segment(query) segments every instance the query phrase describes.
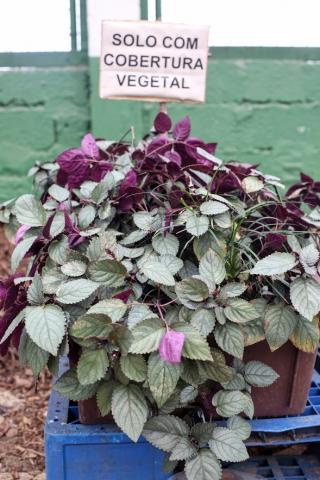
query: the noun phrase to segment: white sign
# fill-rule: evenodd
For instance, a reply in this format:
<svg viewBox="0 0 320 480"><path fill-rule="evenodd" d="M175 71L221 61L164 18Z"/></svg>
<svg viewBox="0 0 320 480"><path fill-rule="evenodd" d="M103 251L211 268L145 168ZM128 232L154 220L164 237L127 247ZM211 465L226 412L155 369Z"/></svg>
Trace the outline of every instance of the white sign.
<svg viewBox="0 0 320 480"><path fill-rule="evenodd" d="M168 24L160 22L134 21L102 21L102 44L100 70L100 97L104 99L131 99L140 100L203 103L205 99L206 78L208 55L208 46L209 26L195 26L180 24Z"/></svg>

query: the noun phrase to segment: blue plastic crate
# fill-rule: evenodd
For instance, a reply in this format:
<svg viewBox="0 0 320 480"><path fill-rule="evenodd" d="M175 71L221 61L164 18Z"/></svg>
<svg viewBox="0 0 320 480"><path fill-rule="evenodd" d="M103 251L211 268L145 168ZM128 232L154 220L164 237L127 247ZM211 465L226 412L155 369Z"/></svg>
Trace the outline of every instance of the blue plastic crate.
<svg viewBox="0 0 320 480"><path fill-rule="evenodd" d="M80 425L77 419L77 407L69 407L69 401L53 390L49 401L48 414L45 430L46 480L166 480L171 476L162 473L163 453L149 444L142 438L135 444L114 425Z"/></svg>
<svg viewBox="0 0 320 480"><path fill-rule="evenodd" d="M254 457L244 464L235 466L235 468L247 473L255 473L270 480L320 480L320 461L319 457L311 455L303 455L301 456L268 456Z"/></svg>

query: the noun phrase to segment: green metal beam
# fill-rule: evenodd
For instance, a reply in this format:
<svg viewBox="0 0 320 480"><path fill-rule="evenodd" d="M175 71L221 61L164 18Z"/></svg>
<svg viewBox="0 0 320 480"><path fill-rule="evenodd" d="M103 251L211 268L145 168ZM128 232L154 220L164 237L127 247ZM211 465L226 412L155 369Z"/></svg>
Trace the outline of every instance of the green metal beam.
<svg viewBox="0 0 320 480"><path fill-rule="evenodd" d="M140 0L140 16L141 20L148 20L148 0Z"/></svg>
<svg viewBox="0 0 320 480"><path fill-rule="evenodd" d="M70 28L71 46L71 50L76 52L77 48L77 35L76 14L76 4L75 0L70 0Z"/></svg>
<svg viewBox="0 0 320 480"><path fill-rule="evenodd" d="M50 67L86 66L88 63L87 52L75 52L16 52L0 53L0 67L42 67L46 68Z"/></svg>
<svg viewBox="0 0 320 480"><path fill-rule="evenodd" d="M161 0L155 0L156 2L156 20L161 20L162 16L162 9Z"/></svg>
<svg viewBox="0 0 320 480"><path fill-rule="evenodd" d="M83 52L87 52L88 50L88 40L87 19L87 0L80 0L80 12L81 32L81 51Z"/></svg>

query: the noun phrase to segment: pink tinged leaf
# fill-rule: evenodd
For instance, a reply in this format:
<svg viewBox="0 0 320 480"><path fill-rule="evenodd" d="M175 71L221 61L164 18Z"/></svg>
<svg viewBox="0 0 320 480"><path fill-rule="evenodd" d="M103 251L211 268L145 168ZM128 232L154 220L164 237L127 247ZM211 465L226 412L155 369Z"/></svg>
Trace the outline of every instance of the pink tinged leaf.
<svg viewBox="0 0 320 480"><path fill-rule="evenodd" d="M90 179L97 182L100 182L104 177L107 172L112 170L112 166L109 162L105 160L102 160L98 162L93 164L90 173Z"/></svg>
<svg viewBox="0 0 320 480"><path fill-rule="evenodd" d="M173 135L174 139L178 141L182 141L186 140L189 136L191 131L191 127L190 118L187 116L182 118L182 119L178 121L173 130Z"/></svg>
<svg viewBox="0 0 320 480"><path fill-rule="evenodd" d="M120 186L119 192L121 196L122 195L123 195L129 187L136 187L137 183L137 175L135 171L134 170L130 170L125 176L125 177Z"/></svg>
<svg viewBox="0 0 320 480"><path fill-rule="evenodd" d="M170 152L166 152L164 156L171 162L179 166L180 168L181 164L181 158L180 154L174 151L168 151Z"/></svg>
<svg viewBox="0 0 320 480"><path fill-rule="evenodd" d="M154 128L157 133L163 133L167 132L171 129L172 123L171 119L167 114L163 112L159 112L154 121Z"/></svg>
<svg viewBox="0 0 320 480"><path fill-rule="evenodd" d="M160 344L159 351L161 359L168 362L173 364L181 362L181 356L184 343L185 339L185 335L181 332L177 332L172 330L168 330L163 337Z"/></svg>
<svg viewBox="0 0 320 480"><path fill-rule="evenodd" d="M15 238L15 245L16 245L23 239L24 235L31 227L26 225L21 225L17 231Z"/></svg>
<svg viewBox="0 0 320 480"><path fill-rule="evenodd" d="M99 149L94 138L91 133L87 133L83 138L81 143L81 147L84 154L90 158L96 158L96 160L99 156Z"/></svg>
<svg viewBox="0 0 320 480"><path fill-rule="evenodd" d="M163 135L160 136L156 137L147 147L147 156L151 158L157 158L159 154L160 155L164 155L165 152L171 148L171 145L167 137Z"/></svg>
<svg viewBox="0 0 320 480"><path fill-rule="evenodd" d="M56 161L60 167L60 168L69 173L71 173L77 168L80 161L85 161L85 158L83 154L82 150L81 150L77 148L73 148L63 152L57 157Z"/></svg>

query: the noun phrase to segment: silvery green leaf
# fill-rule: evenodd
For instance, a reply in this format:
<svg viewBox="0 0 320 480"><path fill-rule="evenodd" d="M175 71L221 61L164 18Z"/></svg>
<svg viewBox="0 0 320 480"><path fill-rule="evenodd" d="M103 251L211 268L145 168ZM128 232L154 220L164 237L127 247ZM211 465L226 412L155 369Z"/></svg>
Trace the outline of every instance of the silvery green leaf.
<svg viewBox="0 0 320 480"><path fill-rule="evenodd" d="M246 383L244 378L242 374L238 373L235 373L235 374L231 380L227 382L223 383L223 388L226 390L244 390L246 387Z"/></svg>
<svg viewBox="0 0 320 480"><path fill-rule="evenodd" d="M296 310L304 317L311 321L320 311L320 284L313 279L309 278L297 277L290 285L290 298L293 305Z"/></svg>
<svg viewBox="0 0 320 480"><path fill-rule="evenodd" d="M69 281L63 284L57 289L56 296L57 301L63 304L71 304L78 303L87 298L92 294L99 288L99 284L87 279L79 279L75 280Z"/></svg>
<svg viewBox="0 0 320 480"><path fill-rule="evenodd" d="M28 301L30 305L42 305L44 302L43 287L41 277L38 273L34 277L32 282L28 289L27 296Z"/></svg>
<svg viewBox="0 0 320 480"><path fill-rule="evenodd" d="M195 213L193 213L188 216L187 222L186 220L186 228L187 232L196 237L199 237L208 231L209 225L209 221L207 216L203 215L198 215Z"/></svg>
<svg viewBox="0 0 320 480"><path fill-rule="evenodd" d="M225 278L226 274L225 265L224 261L210 248L201 259L199 265L199 271L201 278L205 281L208 286L210 290L215 290L217 284L222 283Z"/></svg>
<svg viewBox="0 0 320 480"><path fill-rule="evenodd" d="M140 230L136 230L129 233L129 234L120 241L120 244L127 246L127 245L131 245L138 242L147 236L148 233L146 231Z"/></svg>
<svg viewBox="0 0 320 480"><path fill-rule="evenodd" d="M167 401L174 391L175 389L181 373L181 364L175 364L169 363L161 359L159 353L152 353L149 358L148 363L148 383L152 394L159 408Z"/></svg>
<svg viewBox="0 0 320 480"><path fill-rule="evenodd" d="M260 387L265 387L269 386L275 382L280 376L270 367L258 361L249 361L245 366L245 378L248 383L253 386Z"/></svg>
<svg viewBox="0 0 320 480"><path fill-rule="evenodd" d="M90 237L95 235L101 232L101 228L99 227L94 227L86 230L82 230L78 233L83 237Z"/></svg>
<svg viewBox="0 0 320 480"><path fill-rule="evenodd" d="M60 203L63 202L69 198L69 192L67 189L60 186L56 184L54 184L49 187L48 192L50 196Z"/></svg>
<svg viewBox="0 0 320 480"><path fill-rule="evenodd" d="M64 373L57 381L54 386L54 390L57 390L60 394L65 396L71 400L75 401L84 400L88 399L95 395L97 390L98 384L88 385L81 385L78 379L77 374L76 368L73 368Z"/></svg>
<svg viewBox="0 0 320 480"><path fill-rule="evenodd" d="M306 320L303 316L299 316L296 326L290 338L291 341L298 349L308 353L313 353L318 348L319 340L319 330L318 319L314 317L313 321Z"/></svg>
<svg viewBox="0 0 320 480"><path fill-rule="evenodd" d="M141 434L148 416L148 407L142 390L137 385L129 384L128 386L120 385L115 388L112 395L112 414L116 423L123 432L127 434L132 441L137 442Z"/></svg>
<svg viewBox="0 0 320 480"><path fill-rule="evenodd" d="M157 318L156 314L155 314L151 311L149 307L143 304L134 304L131 309L128 316L128 326L131 330L132 329L138 324L144 320L152 318Z"/></svg>
<svg viewBox="0 0 320 480"><path fill-rule="evenodd" d="M191 427L191 436L196 439L200 447L204 447L212 437L213 430L215 426L212 422L208 423L207 422L203 423L197 423Z"/></svg>
<svg viewBox="0 0 320 480"><path fill-rule="evenodd" d="M249 438L251 431L251 426L249 422L241 417L237 416L232 416L234 417L230 417L227 421L227 426L230 430L234 431L241 440L245 440Z"/></svg>
<svg viewBox="0 0 320 480"><path fill-rule="evenodd" d="M156 210L155 210L151 212L146 212L142 211L134 213L133 218L133 220L136 226L141 230L148 232L154 232L157 230L161 227L161 219Z"/></svg>
<svg viewBox="0 0 320 480"><path fill-rule="evenodd" d="M230 213L228 212L224 212L213 217L214 221L219 228L225 229L230 228L232 224L231 219Z"/></svg>
<svg viewBox="0 0 320 480"><path fill-rule="evenodd" d="M296 264L296 259L295 255L288 253L282 252L275 252L265 257L257 262L254 267L250 272L251 274L272 276L273 275L277 275L285 273L288 271L293 269Z"/></svg>
<svg viewBox="0 0 320 480"><path fill-rule="evenodd" d="M221 466L215 454L211 451L207 449L201 449L195 458L190 459L186 462L185 471L187 480L217 480L221 479Z"/></svg>
<svg viewBox="0 0 320 480"><path fill-rule="evenodd" d="M12 321L9 326L6 330L4 334L0 340L0 345L6 341L11 335L14 331L24 319L25 317L25 309L23 309Z"/></svg>
<svg viewBox="0 0 320 480"><path fill-rule="evenodd" d="M242 440L238 436L236 432L227 428L221 427L216 427L213 432L212 438L209 442L209 447L220 460L231 462L240 462L245 460L249 458L248 453L244 444Z"/></svg>
<svg viewBox="0 0 320 480"><path fill-rule="evenodd" d="M57 236L64 231L65 227L65 216L63 211L59 211L57 212L56 212L53 218L50 228L50 236L53 238Z"/></svg>
<svg viewBox="0 0 320 480"><path fill-rule="evenodd" d="M173 324L172 329L175 331L184 333L185 339L182 352L182 356L190 359L207 361L212 361L212 357L208 343L206 339L195 328L190 325L186 323L180 323Z"/></svg>
<svg viewBox="0 0 320 480"><path fill-rule="evenodd" d="M100 237L95 237L91 239L89 244L87 248L86 255L89 260L93 262L99 260L103 253L101 241Z"/></svg>
<svg viewBox="0 0 320 480"><path fill-rule="evenodd" d="M27 254L37 237L37 235L34 236L28 237L19 242L16 246L12 254L11 259L11 267L14 273L18 267L26 254Z"/></svg>
<svg viewBox="0 0 320 480"><path fill-rule="evenodd" d="M238 414L242 412L247 405L248 399L246 395L240 391L225 391L221 390L214 395L212 399L212 403L216 408L218 415L225 417L230 417Z"/></svg>
<svg viewBox="0 0 320 480"><path fill-rule="evenodd" d="M219 306L218 306L214 309L216 317L216 318L219 324L221 325L225 325L227 321L227 318L224 312L224 308Z"/></svg>
<svg viewBox="0 0 320 480"><path fill-rule="evenodd" d="M34 376L37 377L47 364L49 359L49 353L40 348L37 344L33 342L29 336L27 335L25 347L26 363L30 367L32 371Z"/></svg>
<svg viewBox="0 0 320 480"><path fill-rule="evenodd" d="M222 350L231 355L241 359L243 357L244 347L244 336L240 326L232 323L227 323L226 325L222 325L215 328L214 335L216 341L218 345Z"/></svg>
<svg viewBox="0 0 320 480"><path fill-rule="evenodd" d="M156 261L156 262L159 261L159 257L150 245L145 246L145 250L143 256L137 260L137 265L140 270L145 262L146 263Z"/></svg>
<svg viewBox="0 0 320 480"><path fill-rule="evenodd" d="M143 356L144 355L129 354L127 356L122 355L120 359L120 365L123 372L128 379L138 382L142 382L146 380L147 376L147 364Z"/></svg>
<svg viewBox="0 0 320 480"><path fill-rule="evenodd" d="M187 438L189 434L189 428L186 422L176 416L170 415L159 415L150 418L145 425L143 432L143 436L147 439L147 441L157 448L167 452L171 452L175 446L179 443L182 438Z"/></svg>
<svg viewBox="0 0 320 480"><path fill-rule="evenodd" d="M116 209L113 207L112 207L110 203L104 202L106 203L102 204L98 210L98 215L99 219L104 220L104 225L105 227L109 225L113 219L116 213Z"/></svg>
<svg viewBox="0 0 320 480"><path fill-rule="evenodd" d="M67 280L67 277L56 267L52 267L48 269L44 269L42 273L42 278L43 290L45 294L55 294L57 290L57 288Z"/></svg>
<svg viewBox="0 0 320 480"><path fill-rule="evenodd" d="M180 395L180 400L182 404L187 404L193 402L197 397L199 393L197 388L191 385L188 386L181 390Z"/></svg>
<svg viewBox="0 0 320 480"><path fill-rule="evenodd" d="M178 252L179 248L179 240L173 235L169 233L165 236L158 234L154 235L152 239L152 245L155 251L161 255L171 255L176 256Z"/></svg>
<svg viewBox="0 0 320 480"><path fill-rule="evenodd" d="M290 234L288 235L287 236L287 241L292 251L299 254L301 250L301 246L299 242L299 240L295 235L291 234Z"/></svg>
<svg viewBox="0 0 320 480"><path fill-rule="evenodd" d="M60 264L61 265L67 262L67 257L69 250L68 242L68 238L64 235L61 239L52 241L48 249L48 253L50 258L56 263Z"/></svg>
<svg viewBox="0 0 320 480"><path fill-rule="evenodd" d="M179 272L179 276L183 279L187 277L189 277L194 276L199 274L198 267L192 262L188 260L186 260L183 266Z"/></svg>
<svg viewBox="0 0 320 480"><path fill-rule="evenodd" d="M258 192L264 188L264 184L262 180L261 180L256 176L248 176L243 179L241 183L243 188L247 194Z"/></svg>
<svg viewBox="0 0 320 480"><path fill-rule="evenodd" d="M82 339L86 340L91 338L98 339L106 339L112 331L111 320L106 314L98 313L88 313L81 316L74 321L69 330L70 335L78 339Z"/></svg>
<svg viewBox="0 0 320 480"><path fill-rule="evenodd" d="M224 298L230 298L237 297L243 294L247 288L247 285L243 283L235 282L231 282L229 283L228 283L222 287L220 292L220 296Z"/></svg>
<svg viewBox="0 0 320 480"><path fill-rule="evenodd" d="M259 317L259 314L255 308L253 304L245 300L238 298L233 298L228 301L228 305L225 307L224 312L227 318L231 321L237 323L245 323L251 320L253 320Z"/></svg>
<svg viewBox="0 0 320 480"><path fill-rule="evenodd" d="M105 349L100 348L96 350L89 350L83 351L79 359L77 366L77 374L79 381L81 385L87 385L94 384L105 376L107 370L109 365L109 361L107 353Z"/></svg>
<svg viewBox="0 0 320 480"><path fill-rule="evenodd" d="M170 286L175 286L175 280L169 269L165 265L159 261L150 260L142 263L141 269L142 273L148 278L156 283L159 283L163 285Z"/></svg>
<svg viewBox="0 0 320 480"><path fill-rule="evenodd" d="M283 303L280 303L275 305L269 305L266 310L265 314L266 334L266 339L270 347L271 351L276 350L287 342L295 327L297 322L298 317L293 309Z"/></svg>
<svg viewBox="0 0 320 480"><path fill-rule="evenodd" d="M264 321L262 318L258 318L258 319L248 322L242 325L242 329L245 340L245 346L249 346L259 342L265 339L265 336Z"/></svg>
<svg viewBox="0 0 320 480"><path fill-rule="evenodd" d="M101 383L98 388L96 395L97 405L102 416L105 416L109 414L111 410L112 393L116 385L116 382L109 380Z"/></svg>
<svg viewBox="0 0 320 480"><path fill-rule="evenodd" d="M72 260L68 262L61 266L61 270L64 275L71 277L79 277L83 275L86 271L87 267L86 263L83 262L79 260Z"/></svg>
<svg viewBox="0 0 320 480"><path fill-rule="evenodd" d="M165 326L163 322L159 319L152 318L141 321L132 331L133 335L133 340L132 344L130 348L130 353L142 353L140 354L149 353L158 350L160 342L165 332Z"/></svg>
<svg viewBox="0 0 320 480"><path fill-rule="evenodd" d="M207 309L201 308L191 313L191 325L197 329L202 336L207 337L211 333L214 327L215 323L215 317L214 313L212 309Z"/></svg>
<svg viewBox="0 0 320 480"><path fill-rule="evenodd" d="M114 298L104 299L90 307L87 313L95 313L107 315L111 319L113 323L121 320L125 314L127 309L127 305L120 299Z"/></svg>
<svg viewBox="0 0 320 480"><path fill-rule="evenodd" d="M115 186L115 182L113 176L111 176L109 171L106 176L104 178L99 184L95 186L91 193L91 199L94 203L99 204L101 204L108 196L110 190Z"/></svg>
<svg viewBox="0 0 320 480"><path fill-rule="evenodd" d="M144 247L132 248L128 248L121 245L119 245L119 250L123 256L124 257L130 258L132 259L137 258L142 256L144 252Z"/></svg>
<svg viewBox="0 0 320 480"><path fill-rule="evenodd" d="M85 229L89 227L94 220L96 215L96 210L94 206L92 205L86 205L80 209L78 216L78 220L80 229Z"/></svg>
<svg viewBox="0 0 320 480"><path fill-rule="evenodd" d="M57 355L59 345L60 345L64 336L65 332L66 319L63 311L58 305L47 304L49 305L26 307L25 311L26 327L27 332L31 338L39 347L53 355Z"/></svg>
<svg viewBox="0 0 320 480"><path fill-rule="evenodd" d="M314 244L310 244L300 250L299 258L301 263L304 268L305 272L310 275L315 275L317 272L316 264L319 260L320 255L319 251Z"/></svg>
<svg viewBox="0 0 320 480"><path fill-rule="evenodd" d="M173 461L177 461L186 460L193 456L197 453L197 449L196 448L191 442L188 438L182 438L173 449L170 456L170 460Z"/></svg>
<svg viewBox="0 0 320 480"><path fill-rule="evenodd" d="M208 298L209 294L208 287L204 282L199 279L193 277L189 277L182 280L175 285L175 291L177 296L181 303L188 307L189 301L194 302L199 302L203 301Z"/></svg>
<svg viewBox="0 0 320 480"><path fill-rule="evenodd" d="M220 203L222 202L212 200L208 200L200 205L200 210L202 214L207 215L214 215L223 213L229 210L229 207L224 203Z"/></svg>
<svg viewBox="0 0 320 480"><path fill-rule="evenodd" d="M227 250L227 246L226 241L221 234L219 234L216 232L211 231L198 238L195 238L193 242L193 249L196 256L199 261L208 250L211 249L215 252L222 258L226 256Z"/></svg>
<svg viewBox="0 0 320 480"><path fill-rule="evenodd" d="M183 266L183 261L179 258L175 256L164 254L166 255L162 255L158 258L159 262L166 266L172 275L176 275L180 271Z"/></svg>
<svg viewBox="0 0 320 480"><path fill-rule="evenodd" d="M25 194L18 198L15 204L15 211L18 222L23 225L26 225L35 227L44 225L46 221L46 213L42 205L33 195L29 194Z"/></svg>
<svg viewBox="0 0 320 480"><path fill-rule="evenodd" d="M127 274L126 268L119 262L115 260L107 259L103 259L89 264L88 268L88 272L92 280L99 283L102 283L106 286L115 287L123 285Z"/></svg>

